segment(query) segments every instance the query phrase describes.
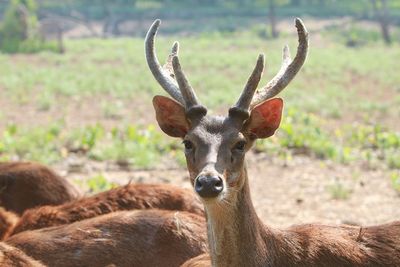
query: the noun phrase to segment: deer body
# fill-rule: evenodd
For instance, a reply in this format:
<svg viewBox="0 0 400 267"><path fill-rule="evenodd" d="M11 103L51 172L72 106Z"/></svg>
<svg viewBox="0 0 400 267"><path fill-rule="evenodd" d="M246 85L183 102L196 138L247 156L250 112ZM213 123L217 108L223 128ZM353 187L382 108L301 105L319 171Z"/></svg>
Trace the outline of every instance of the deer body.
<svg viewBox="0 0 400 267"><path fill-rule="evenodd" d="M210 265L218 267L301 267L400 266L400 221L389 224L369 227L339 226L331 226L312 224L295 226L285 230L274 229L267 226L259 219L252 204L245 161L245 155L257 139L271 137L279 126L283 107L283 99L273 98L290 83L305 62L308 49L308 34L300 19L296 19L296 25L299 38L299 44L295 58L291 60L288 47L284 46L282 67L273 79L265 86L256 91L264 66L264 55L259 55L256 65L235 105L230 108L227 116L207 116L207 108L200 104L195 93L182 69L178 55L178 43L174 44L166 65L162 68L157 59L154 46L154 40L160 21L155 21L147 33L145 44L147 62L155 78L174 100L163 96L154 96L153 101L157 121L161 129L170 136L182 138L185 148L185 155L191 183L204 205L206 214L208 239L210 251L208 263L206 254L186 262L184 266L205 266Z"/></svg>
<svg viewBox="0 0 400 267"><path fill-rule="evenodd" d="M0 242L0 266L5 267L45 267L43 264L29 257L24 253L18 249L8 245L2 242Z"/></svg>
<svg viewBox="0 0 400 267"><path fill-rule="evenodd" d="M6 238L11 235L15 226L19 221L19 217L15 213L8 211L7 211L2 207L0 207L0 241L5 239Z"/></svg>
<svg viewBox="0 0 400 267"><path fill-rule="evenodd" d="M206 233L204 219L200 216L191 213L174 211L150 210L139 210L135 211L121 211L65 225L23 232L13 236L6 240L7 244L16 247L31 257L39 260L48 266L86 266L101 267L113 264L117 266L178 266L187 260L206 251Z"/></svg>
<svg viewBox="0 0 400 267"><path fill-rule="evenodd" d="M159 209L168 210L185 211L200 215L205 215L202 206L192 191L175 186L166 184L130 184L122 186L91 196L79 199L57 206L45 206L28 210L24 212L19 221L13 229L12 234L16 234L23 231L72 223L78 221L117 211L141 209Z"/></svg>
<svg viewBox="0 0 400 267"><path fill-rule="evenodd" d="M211 266L211 261L210 256L208 253L204 253L187 261L180 266L181 267L207 267Z"/></svg>
<svg viewBox="0 0 400 267"><path fill-rule="evenodd" d="M298 225L284 230L274 229L265 225L258 217L252 204L247 177L245 184L237 196L237 206L228 208L224 207L214 207L208 208L206 204L208 238L212 262L212 266L239 266L298 267L317 267L321 266L332 267L358 267L400 266L400 221L382 225L369 227L349 226L345 225L339 226L334 226L315 224Z"/></svg>
<svg viewBox="0 0 400 267"><path fill-rule="evenodd" d="M74 199L80 196L80 192L71 184L67 180L60 176L50 169L40 164L31 162L9 162L5 163L0 163L0 205L6 209L14 212L20 215L27 209L44 205L58 205Z"/></svg>

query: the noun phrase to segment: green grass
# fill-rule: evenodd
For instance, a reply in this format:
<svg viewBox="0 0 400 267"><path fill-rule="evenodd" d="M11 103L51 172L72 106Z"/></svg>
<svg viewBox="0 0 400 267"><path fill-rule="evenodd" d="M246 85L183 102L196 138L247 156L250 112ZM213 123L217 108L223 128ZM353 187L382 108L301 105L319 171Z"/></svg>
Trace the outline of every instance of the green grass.
<svg viewBox="0 0 400 267"><path fill-rule="evenodd" d="M162 92L151 76L144 59L142 39L121 38L109 40L75 40L66 42L67 53L63 55L44 53L16 58L6 55L0 55L0 85L17 104L24 103L36 95L38 109L43 110L49 109L55 96L68 96L89 97L100 94L126 98L135 98L142 97L149 102L152 95ZM375 91L377 97L384 91L391 95L400 81L397 70L400 53L399 45L385 47L379 43L375 43L355 49L331 42L325 47L313 47L312 35L310 54L305 67L291 85L282 95L286 99L287 105L329 118L342 118L348 112L373 109L378 112L396 104L394 99L382 102L377 98L375 103L358 107L365 101L352 101L358 97L367 101L363 95L366 90ZM279 69L282 45L288 40L294 52L296 47L295 36L289 36L278 40L268 41L260 38L251 32L240 32L228 35L204 34L200 36L180 38L182 63L194 87L205 104L212 108L229 105L235 101L254 65L258 53L263 52L267 54L267 70L261 83L265 84ZM165 59L173 40L168 38L159 38L157 45L160 60ZM106 116L114 116L118 107L103 110ZM390 108L399 112L400 108Z"/></svg>
<svg viewBox="0 0 400 267"><path fill-rule="evenodd" d="M176 142L164 139L160 131L156 130L154 126L132 125L117 127L108 130L99 124L69 131L63 131L63 124L60 122L46 127L34 128L21 128L15 125L11 125L4 130L0 145L0 160L10 160L14 159L23 160L32 160L50 164L61 161L70 154L79 153L85 155L89 158L100 161L111 161L121 164L128 165L134 168L146 168L155 166L159 163L161 155L171 153L171 157L175 157L177 152L175 151L177 147Z"/></svg>
<svg viewBox="0 0 400 267"><path fill-rule="evenodd" d="M143 51L143 40L138 38L133 39L123 38L119 39L100 40L96 39L67 41L67 52L64 56L45 52L17 59L6 55L0 56L1 86L18 101L21 94L38 94L42 102L55 95L77 96L89 96L101 93L114 96L132 97L138 94L149 97L155 93L162 93L159 87L153 80L145 62ZM292 84L290 89L283 94L291 105L324 115L341 113L339 109L342 105L337 103L341 101L351 101L368 81L373 81L380 87L393 87L400 82L400 78L397 74L397 60L400 56L400 50L398 45L387 48L380 44L373 44L357 49L349 49L342 45L327 41L327 47L313 47L312 36L310 54L305 67ZM289 40L293 51L295 51L295 35L272 41L262 39L249 32L239 32L227 35L207 34L192 37L180 38L182 63L193 85L197 90L202 100L209 106L214 107L232 103L241 89L253 67L258 53L262 52L266 53L268 67L263 81L264 83L274 75L280 66L281 46ZM165 59L173 40L168 38L159 38L157 45L160 60ZM352 82L355 77L363 80L359 86ZM323 111L320 106L321 102L325 103ZM313 93L313 97L307 96Z"/></svg>
<svg viewBox="0 0 400 267"><path fill-rule="evenodd" d="M101 173L98 174L93 176L85 180L78 180L74 181L82 188L86 188L89 193L96 193L104 191L109 190L118 186L118 184L111 182Z"/></svg>
<svg viewBox="0 0 400 267"><path fill-rule="evenodd" d="M137 168L146 168L154 166L160 161L161 154L170 151L170 144L166 143L160 132L153 126L143 127L145 126L139 127L130 125L123 129L113 128L104 143L93 148L93 150L89 152L89 157L98 160L113 160L119 163L132 165Z"/></svg>
<svg viewBox="0 0 400 267"><path fill-rule="evenodd" d="M392 184L392 186L400 195L400 172L392 172L390 176Z"/></svg>
<svg viewBox="0 0 400 267"><path fill-rule="evenodd" d="M348 188L341 183L337 181L327 187L327 189L333 199L340 200L345 200L349 198L352 192L351 189Z"/></svg>

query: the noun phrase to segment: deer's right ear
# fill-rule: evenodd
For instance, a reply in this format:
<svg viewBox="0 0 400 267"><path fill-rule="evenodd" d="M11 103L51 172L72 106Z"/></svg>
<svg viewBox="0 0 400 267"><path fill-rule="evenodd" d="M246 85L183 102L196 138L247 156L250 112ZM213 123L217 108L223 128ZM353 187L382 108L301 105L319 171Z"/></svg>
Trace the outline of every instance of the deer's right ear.
<svg viewBox="0 0 400 267"><path fill-rule="evenodd" d="M153 99L153 104L156 114L156 118L159 125L162 130L168 135L172 137L179 137L183 138L187 133L189 129L189 124L186 118L185 109L182 105L175 101L167 97L161 96L155 96Z"/></svg>

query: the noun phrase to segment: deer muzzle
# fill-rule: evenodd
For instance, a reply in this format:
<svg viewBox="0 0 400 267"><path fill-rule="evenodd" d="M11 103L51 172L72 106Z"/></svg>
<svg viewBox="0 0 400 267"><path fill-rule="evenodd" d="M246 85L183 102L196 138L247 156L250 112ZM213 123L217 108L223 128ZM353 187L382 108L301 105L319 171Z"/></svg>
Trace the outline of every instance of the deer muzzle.
<svg viewBox="0 0 400 267"><path fill-rule="evenodd" d="M217 175L213 175L207 174L209 175L201 175L196 178L194 184L195 191L199 194L200 197L205 198L214 198L218 196L223 190L224 187L222 179L218 176Z"/></svg>

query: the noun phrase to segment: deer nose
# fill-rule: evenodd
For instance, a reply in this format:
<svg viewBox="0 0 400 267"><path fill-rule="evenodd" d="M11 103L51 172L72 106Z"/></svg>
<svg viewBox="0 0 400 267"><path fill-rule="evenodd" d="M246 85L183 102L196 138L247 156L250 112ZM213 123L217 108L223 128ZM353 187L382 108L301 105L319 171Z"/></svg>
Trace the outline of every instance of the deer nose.
<svg viewBox="0 0 400 267"><path fill-rule="evenodd" d="M199 197L207 198L211 198L216 197L222 192L223 188L223 183L221 178L217 176L203 175L198 177L197 177L195 181L195 191L201 196Z"/></svg>

